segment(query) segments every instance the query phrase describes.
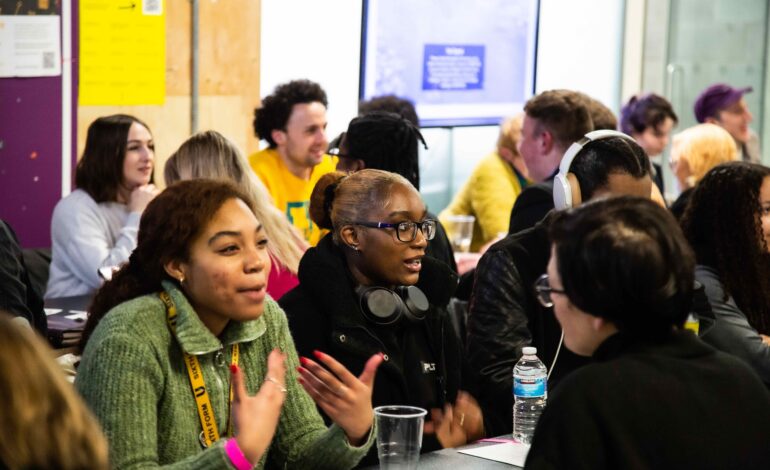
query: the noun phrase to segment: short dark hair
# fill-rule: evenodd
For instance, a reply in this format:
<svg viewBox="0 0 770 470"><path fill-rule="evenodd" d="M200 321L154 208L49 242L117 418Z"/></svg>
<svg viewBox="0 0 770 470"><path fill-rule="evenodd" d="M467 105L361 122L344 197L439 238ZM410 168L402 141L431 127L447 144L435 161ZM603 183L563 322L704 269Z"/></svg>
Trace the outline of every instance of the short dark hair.
<svg viewBox="0 0 770 470"><path fill-rule="evenodd" d="M600 101L584 93L576 92L576 93L584 98L586 106L593 122L593 130L617 130L618 126L617 118L610 108L605 105Z"/></svg>
<svg viewBox="0 0 770 470"><path fill-rule="evenodd" d="M98 117L88 128L84 151L76 167L75 182L76 187L85 191L98 203L117 200L118 190L123 180L123 165L126 153L128 136L130 128L135 122L150 130L147 125L134 116L122 114ZM153 182L154 172L149 182Z"/></svg>
<svg viewBox="0 0 770 470"><path fill-rule="evenodd" d="M277 86L273 92L262 100L261 106L255 109L253 124L255 134L258 138L264 139L272 149L277 145L272 136L272 131L277 129L284 130L293 110L294 105L316 102L320 102L324 107L328 107L327 95L319 84L306 79L299 79Z"/></svg>
<svg viewBox="0 0 770 470"><path fill-rule="evenodd" d="M690 197L681 222L685 235L694 249L698 263L718 270L726 295L731 295L752 326L762 333L770 328L770 317L767 310L770 303L770 255L763 237L760 216L762 209L759 200L760 189L764 181L770 174L770 168L757 164L745 162L730 162L714 166L696 185Z"/></svg>
<svg viewBox="0 0 770 470"><path fill-rule="evenodd" d="M347 148L347 153L350 158L363 160L367 168L382 170L399 174L408 180L418 191L420 180L418 147L420 142L425 143L419 129L410 122L397 114L383 111L375 111L353 119L349 124L344 141Z"/></svg>
<svg viewBox="0 0 770 470"><path fill-rule="evenodd" d="M609 174L628 174L637 179L650 175L651 167L649 158L642 148L630 138L618 137L612 137L588 142L572 161L569 171L576 176L580 187L582 200L587 201L592 197L596 190L606 187L609 181Z"/></svg>
<svg viewBox="0 0 770 470"><path fill-rule="evenodd" d="M557 268L566 295L573 304L589 314L609 320L621 331L637 337L657 337L671 331L672 327L682 327L691 308L694 279L694 256L673 216L666 210L649 199L622 196L597 200L558 214L549 229L556 256Z"/></svg>
<svg viewBox="0 0 770 470"><path fill-rule="evenodd" d="M533 97L524 105L524 110L527 116L537 120L538 124L546 128L552 135L555 142L565 149L573 142L577 141L590 131L594 130L594 125L583 94L569 90L548 90Z"/></svg>
<svg viewBox="0 0 770 470"><path fill-rule="evenodd" d="M668 118L672 119L674 124L678 123L678 118L670 102L663 97L653 93L638 95L631 97L621 110L621 130L625 133L630 135L633 133L642 133L648 128L656 129L660 125Z"/></svg>
<svg viewBox="0 0 770 470"><path fill-rule="evenodd" d="M358 111L359 117L375 111L385 111L395 113L412 123L415 127L419 127L419 119L413 102L395 95L381 95L383 96L374 97L369 100L363 100L359 102Z"/></svg>

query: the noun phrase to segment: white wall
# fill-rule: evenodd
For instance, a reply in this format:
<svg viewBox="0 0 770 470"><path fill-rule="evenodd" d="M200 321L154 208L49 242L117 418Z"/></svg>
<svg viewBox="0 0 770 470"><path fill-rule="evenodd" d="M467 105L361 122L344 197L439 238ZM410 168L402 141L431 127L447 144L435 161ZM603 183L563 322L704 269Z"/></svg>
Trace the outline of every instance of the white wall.
<svg viewBox="0 0 770 470"><path fill-rule="evenodd" d="M319 82L327 92L329 100L329 134L331 138L345 129L357 112L362 1L356 0L262 0L261 37L261 96L269 94L276 85L297 78L306 78ZM558 88L576 89L595 97L617 112L620 105L621 72L623 37L623 0L541 0L536 91ZM483 129L458 129L452 132L435 130L425 133L431 151L423 153L423 191L430 198L429 207L436 212L443 208L477 161L493 149L497 130L488 127ZM473 8L474 0L468 0L468 7ZM434 170L438 172L433 179L429 173ZM447 162L453 170L447 173Z"/></svg>
<svg viewBox="0 0 770 470"><path fill-rule="evenodd" d="M305 78L318 82L327 93L329 104L327 116L329 122L328 131L330 139L346 129L348 123L357 113L360 53L362 2L357 0L262 0L261 41L260 95L265 96L271 93L275 86L293 79Z"/></svg>
<svg viewBox="0 0 770 470"><path fill-rule="evenodd" d="M540 92L548 89L565 88L581 91L601 101L615 111L619 110L623 37L623 10L625 2L620 0L541 0L536 91Z"/></svg>

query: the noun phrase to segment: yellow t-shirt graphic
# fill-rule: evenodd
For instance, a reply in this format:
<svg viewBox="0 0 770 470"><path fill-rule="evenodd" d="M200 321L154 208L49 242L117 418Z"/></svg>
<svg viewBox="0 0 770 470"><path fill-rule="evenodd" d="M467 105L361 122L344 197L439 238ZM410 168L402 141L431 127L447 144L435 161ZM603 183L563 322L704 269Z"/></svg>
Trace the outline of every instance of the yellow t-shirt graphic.
<svg viewBox="0 0 770 470"><path fill-rule="evenodd" d="M314 167L309 180L300 179L290 172L283 164L277 150L268 148L251 155L249 159L251 167L267 188L273 199L274 204L284 213L291 224L298 228L310 245L314 246L327 231L321 229L311 221L309 213L310 196L315 185L322 175L336 170L337 158L328 155L324 156L322 162Z"/></svg>

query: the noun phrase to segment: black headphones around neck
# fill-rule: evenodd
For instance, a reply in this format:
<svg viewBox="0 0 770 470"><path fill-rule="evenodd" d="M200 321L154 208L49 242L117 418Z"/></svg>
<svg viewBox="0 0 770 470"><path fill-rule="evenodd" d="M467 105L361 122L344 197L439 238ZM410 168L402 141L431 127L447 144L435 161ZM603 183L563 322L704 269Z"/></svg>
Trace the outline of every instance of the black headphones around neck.
<svg viewBox="0 0 770 470"><path fill-rule="evenodd" d="M360 306L365 318L376 324L383 325L390 325L396 323L403 317L412 322L418 322L424 319L429 307L428 299L422 291L416 286L399 286L392 290L384 287L372 286L357 286L355 290L358 297Z"/></svg>

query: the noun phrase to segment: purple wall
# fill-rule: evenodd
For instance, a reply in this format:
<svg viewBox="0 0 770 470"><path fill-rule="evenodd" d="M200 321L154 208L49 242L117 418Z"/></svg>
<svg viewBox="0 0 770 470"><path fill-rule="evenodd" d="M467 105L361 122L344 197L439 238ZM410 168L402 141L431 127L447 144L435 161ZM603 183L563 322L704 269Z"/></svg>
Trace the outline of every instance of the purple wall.
<svg viewBox="0 0 770 470"><path fill-rule="evenodd" d="M50 247L50 221L54 206L61 197L62 159L62 91L61 76L53 77L19 78L0 78L0 217L8 222L15 230L23 247ZM77 62L74 58L77 54L77 2L73 2L72 33L73 58L72 133L72 160L73 176L76 157L77 133ZM63 51L62 57L69 56Z"/></svg>

